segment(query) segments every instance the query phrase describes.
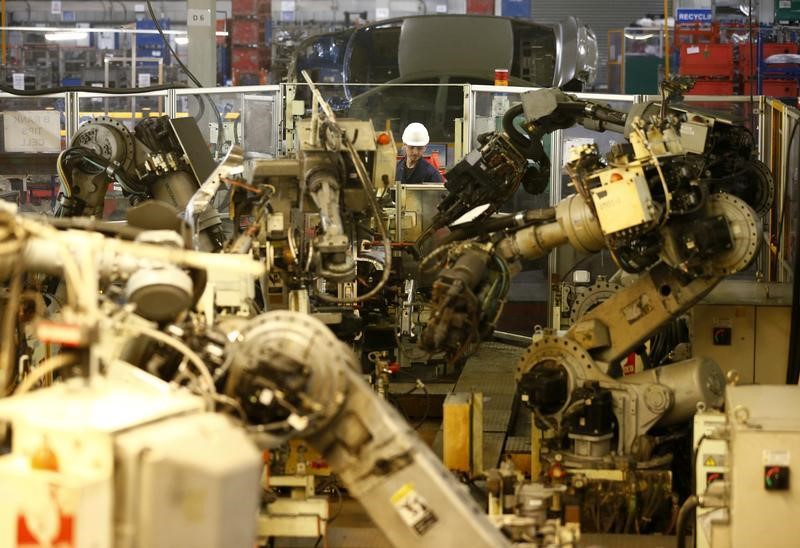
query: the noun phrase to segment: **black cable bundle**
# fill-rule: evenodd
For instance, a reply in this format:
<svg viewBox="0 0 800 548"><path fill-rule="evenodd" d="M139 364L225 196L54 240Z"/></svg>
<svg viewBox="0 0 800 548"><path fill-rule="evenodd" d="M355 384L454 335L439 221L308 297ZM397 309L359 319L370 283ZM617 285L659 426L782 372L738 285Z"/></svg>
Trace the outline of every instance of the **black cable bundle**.
<svg viewBox="0 0 800 548"><path fill-rule="evenodd" d="M798 341L800 337L800 239L796 234L795 241L793 272L793 282L792 303L790 335L786 380L787 384L797 384L800 379L800 347ZM796 199L794 218L800 220L800 199Z"/></svg>

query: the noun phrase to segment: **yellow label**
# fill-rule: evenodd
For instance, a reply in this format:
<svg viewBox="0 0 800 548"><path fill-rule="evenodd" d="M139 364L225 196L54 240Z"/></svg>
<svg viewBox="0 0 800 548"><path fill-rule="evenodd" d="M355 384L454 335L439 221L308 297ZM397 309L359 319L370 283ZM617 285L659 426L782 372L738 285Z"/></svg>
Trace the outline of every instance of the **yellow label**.
<svg viewBox="0 0 800 548"><path fill-rule="evenodd" d="M397 504L405 497L410 493L414 491L413 484L405 484L392 495L391 500L392 504Z"/></svg>

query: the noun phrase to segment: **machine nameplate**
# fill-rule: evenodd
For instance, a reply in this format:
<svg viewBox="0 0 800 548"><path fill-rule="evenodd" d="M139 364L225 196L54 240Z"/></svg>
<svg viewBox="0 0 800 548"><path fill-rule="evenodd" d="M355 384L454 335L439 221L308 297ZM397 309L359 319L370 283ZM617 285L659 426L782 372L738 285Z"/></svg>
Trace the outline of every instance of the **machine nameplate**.
<svg viewBox="0 0 800 548"><path fill-rule="evenodd" d="M762 452L763 464L766 466L789 466L790 462L790 452L787 450L774 450L764 449Z"/></svg>
<svg viewBox="0 0 800 548"><path fill-rule="evenodd" d="M646 315L654 308L650 303L648 296L645 294L639 297L633 302L626 306L622 309L624 317L625 317L629 324L633 324Z"/></svg>

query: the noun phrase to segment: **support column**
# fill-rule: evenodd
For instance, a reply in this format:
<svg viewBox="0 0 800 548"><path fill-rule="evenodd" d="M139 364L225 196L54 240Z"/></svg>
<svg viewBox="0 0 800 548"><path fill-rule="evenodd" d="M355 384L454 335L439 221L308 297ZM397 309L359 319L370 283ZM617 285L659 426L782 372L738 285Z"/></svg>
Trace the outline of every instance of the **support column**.
<svg viewBox="0 0 800 548"><path fill-rule="evenodd" d="M189 43L188 54L188 67L204 87L216 87L217 58L216 51L216 0L188 0L187 13L187 26Z"/></svg>

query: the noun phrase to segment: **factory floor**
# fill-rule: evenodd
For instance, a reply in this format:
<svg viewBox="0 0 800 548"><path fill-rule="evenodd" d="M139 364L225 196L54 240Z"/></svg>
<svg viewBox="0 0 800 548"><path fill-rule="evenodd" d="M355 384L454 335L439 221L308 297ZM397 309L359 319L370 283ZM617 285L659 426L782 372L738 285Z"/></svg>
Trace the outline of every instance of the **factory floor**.
<svg viewBox="0 0 800 548"><path fill-rule="evenodd" d="M393 546L380 531L375 528L362 509L353 509L357 513L352 516L352 521L338 525L332 526L327 539L322 538L317 545L317 539L278 539L274 545L275 548L392 548ZM589 534L582 536L579 548L675 548L677 544L676 537L670 536L604 534ZM687 538L687 545L693 545L691 538ZM344 513L341 518L345 518L348 514Z"/></svg>
<svg viewBox="0 0 800 548"><path fill-rule="evenodd" d="M413 377L421 377L437 404L422 414L425 407L425 398L416 392L400 403L403 411L412 423L424 418L417 429L420 438L441 456L441 409L439 405L447 393L480 390L484 395L484 466L490 467L496 466L507 442L515 440L513 435L506 440L506 432L510 427L514 389L514 371L517 359L525 349L501 343L492 342L484 344L476 354L469 359L457 375L451 372L435 379L431 372L414 368L410 370L413 374L392 381L390 393L401 395L413 388ZM329 526L328 535L322 538L278 538L266 545L275 548L381 548L393 546L372 521L358 502L345 496L337 516ZM582 536L580 548L672 548L676 546L676 538L672 536L587 534ZM337 514L337 503L332 500L330 513Z"/></svg>
<svg viewBox="0 0 800 548"><path fill-rule="evenodd" d="M320 539L297 538L293 539L285 538L276 539L272 547L277 548L389 548L393 546L383 534L373 523L359 503L353 499L345 498L340 514L330 526L327 537ZM650 535L584 534L581 539L580 548L675 548L677 544L676 537L672 536ZM690 537L686 545L693 546Z"/></svg>

